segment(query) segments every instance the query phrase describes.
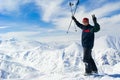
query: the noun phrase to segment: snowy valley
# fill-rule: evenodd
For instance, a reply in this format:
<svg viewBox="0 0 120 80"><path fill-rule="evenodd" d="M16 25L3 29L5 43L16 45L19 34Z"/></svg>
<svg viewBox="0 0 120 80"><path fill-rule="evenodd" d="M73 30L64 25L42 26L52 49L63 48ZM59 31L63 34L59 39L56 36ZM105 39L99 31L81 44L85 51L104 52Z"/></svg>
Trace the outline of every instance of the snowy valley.
<svg viewBox="0 0 120 80"><path fill-rule="evenodd" d="M24 41L18 40L14 38L7 40L0 40L0 80L120 80L120 37L106 36L102 36L104 37L97 38L95 41L95 45L92 53L96 63L99 70L99 76L84 76L84 64L82 61L83 52L82 48L81 43L80 41L62 42L61 43L55 42L47 43L43 43L35 41Z"/></svg>

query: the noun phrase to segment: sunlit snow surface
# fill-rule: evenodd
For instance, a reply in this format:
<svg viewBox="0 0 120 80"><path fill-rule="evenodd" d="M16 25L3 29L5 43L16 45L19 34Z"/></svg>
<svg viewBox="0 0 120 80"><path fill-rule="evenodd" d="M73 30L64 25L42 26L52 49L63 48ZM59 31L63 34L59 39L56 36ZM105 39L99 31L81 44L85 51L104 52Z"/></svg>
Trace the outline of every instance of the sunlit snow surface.
<svg viewBox="0 0 120 80"><path fill-rule="evenodd" d="M35 41L24 41L18 40L13 38L8 40L0 40L0 80L120 80L120 37L104 36L105 37L101 37L95 40L95 45L92 54L95 61L99 70L99 75L89 76L84 76L84 63L82 62L83 50L80 41L60 42L43 43Z"/></svg>

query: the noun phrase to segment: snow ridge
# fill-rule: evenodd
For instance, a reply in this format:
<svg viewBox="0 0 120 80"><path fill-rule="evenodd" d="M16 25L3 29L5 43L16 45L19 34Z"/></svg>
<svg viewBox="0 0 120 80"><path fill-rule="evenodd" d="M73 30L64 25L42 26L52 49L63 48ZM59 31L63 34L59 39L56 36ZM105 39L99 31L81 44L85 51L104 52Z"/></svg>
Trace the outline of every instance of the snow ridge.
<svg viewBox="0 0 120 80"><path fill-rule="evenodd" d="M95 45L93 51L93 57L95 60L98 68L101 75L100 77L86 77L82 75L84 72L84 64L82 60L83 60L83 50L81 44L79 43L80 41L64 43L42 43L35 41L21 41L14 38L12 38L9 40L0 40L0 73L1 79L24 80L69 80L115 80L120 80L120 74L119 76L120 70L119 68L120 64L120 41L120 37L107 36L103 36L95 40Z"/></svg>

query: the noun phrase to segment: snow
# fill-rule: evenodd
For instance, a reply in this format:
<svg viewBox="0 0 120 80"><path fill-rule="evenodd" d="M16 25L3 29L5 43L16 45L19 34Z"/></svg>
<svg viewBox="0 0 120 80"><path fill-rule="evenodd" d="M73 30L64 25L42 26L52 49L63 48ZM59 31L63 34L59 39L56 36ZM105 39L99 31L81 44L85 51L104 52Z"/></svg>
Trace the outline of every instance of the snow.
<svg viewBox="0 0 120 80"><path fill-rule="evenodd" d="M99 76L84 76L84 64L82 60L83 58L83 50L80 41L60 42L43 43L36 41L25 41L19 40L15 38L12 38L8 40L0 40L0 80L120 80L120 67L119 69L120 63L120 37L108 36L104 36L99 38L98 37L95 41L95 45L92 54L99 71Z"/></svg>

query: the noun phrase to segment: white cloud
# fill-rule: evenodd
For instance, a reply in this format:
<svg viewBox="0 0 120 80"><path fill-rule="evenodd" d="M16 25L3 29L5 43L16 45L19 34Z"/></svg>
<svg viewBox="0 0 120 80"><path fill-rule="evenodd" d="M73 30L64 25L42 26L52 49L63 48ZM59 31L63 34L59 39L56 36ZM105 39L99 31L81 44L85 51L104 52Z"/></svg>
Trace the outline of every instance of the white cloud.
<svg viewBox="0 0 120 80"><path fill-rule="evenodd" d="M13 38L22 39L33 39L30 37L34 37L32 36L39 34L38 32L34 32L26 31L23 31L19 32L11 32L0 34L0 37L3 39L9 39Z"/></svg>
<svg viewBox="0 0 120 80"><path fill-rule="evenodd" d="M39 8L42 9L43 12L42 17L44 21L48 22L52 20L52 18L55 18L53 17L59 14L58 12L62 9L59 9L62 7L60 6L61 4L64 0L36 0L35 3L36 1L36 6L37 4ZM40 12L41 12L41 11L40 10Z"/></svg>
<svg viewBox="0 0 120 80"><path fill-rule="evenodd" d="M0 13L5 14L9 14L9 13L14 11L18 11L20 7L20 5L28 3L32 1L33 0L0 0Z"/></svg>
<svg viewBox="0 0 120 80"><path fill-rule="evenodd" d="M103 33L107 33L104 31L108 31L110 35L111 34L115 34L113 33L118 34L119 34L120 30L119 28L120 24L120 14L116 15L114 15L114 16L100 19L100 21L99 21L101 25L103 32Z"/></svg>
<svg viewBox="0 0 120 80"><path fill-rule="evenodd" d="M0 29L5 29L10 27L12 26L0 26Z"/></svg>
<svg viewBox="0 0 120 80"><path fill-rule="evenodd" d="M114 11L119 10L120 8L120 2L116 2L114 3L110 3L106 4L103 6L90 12L90 14L94 13L99 17L103 17L107 15L108 15Z"/></svg>
<svg viewBox="0 0 120 80"><path fill-rule="evenodd" d="M17 1L9 0L0 0L0 12L10 11L14 11L15 10L18 8L18 4L17 6L18 1L16 0Z"/></svg>
<svg viewBox="0 0 120 80"><path fill-rule="evenodd" d="M116 15L110 17L106 17L99 20L99 22L103 25L107 24L105 25L118 24L120 21L120 14Z"/></svg>
<svg viewBox="0 0 120 80"><path fill-rule="evenodd" d="M71 34L67 34L65 33L64 35L56 36L51 36L53 35L49 36L39 37L35 37L34 40L42 42L59 42L64 41L62 42L66 41L64 42L69 41L73 41L80 40L81 37L79 35Z"/></svg>
<svg viewBox="0 0 120 80"><path fill-rule="evenodd" d="M11 32L0 34L0 39L7 40L13 38L20 40L30 40L44 42L55 42L68 41L72 40L73 41L81 39L80 38L80 36L78 35L72 34L68 34L64 33L64 35L54 36L55 35L48 36L50 35L46 36L40 36L41 32L37 32L27 31L23 31L19 32Z"/></svg>

